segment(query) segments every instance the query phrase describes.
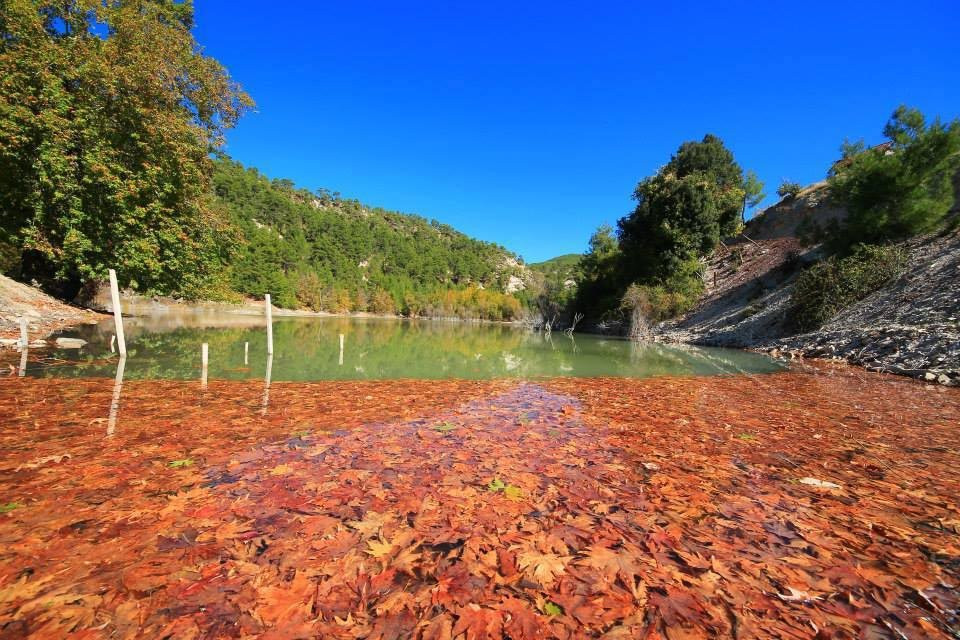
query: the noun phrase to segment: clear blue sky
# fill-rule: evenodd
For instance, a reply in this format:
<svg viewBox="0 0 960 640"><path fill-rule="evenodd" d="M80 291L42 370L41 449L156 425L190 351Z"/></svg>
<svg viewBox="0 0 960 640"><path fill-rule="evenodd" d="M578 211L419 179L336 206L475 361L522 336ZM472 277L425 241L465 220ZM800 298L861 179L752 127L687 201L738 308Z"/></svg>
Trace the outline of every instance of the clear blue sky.
<svg viewBox="0 0 960 640"><path fill-rule="evenodd" d="M327 187L370 204L436 218L473 236L500 243L532 262L585 249L587 238L601 222L612 223L631 209L630 193L639 179L656 171L681 142L712 132L722 137L744 167L756 170L771 194L784 177L805 183L821 179L844 137L877 142L889 113L902 102L951 118L960 115L960 6L959 0L896 2L703 2L671 3L611 2L276 2L196 0L197 37L208 53L222 61L258 104L228 137L227 153L273 177L286 177L307 188Z"/></svg>

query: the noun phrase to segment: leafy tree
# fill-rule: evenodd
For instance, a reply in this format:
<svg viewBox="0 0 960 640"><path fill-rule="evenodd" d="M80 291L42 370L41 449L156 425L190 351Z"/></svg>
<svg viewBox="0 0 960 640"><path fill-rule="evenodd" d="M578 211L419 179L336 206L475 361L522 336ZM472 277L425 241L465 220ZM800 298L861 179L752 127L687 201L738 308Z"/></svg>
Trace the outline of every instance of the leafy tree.
<svg viewBox="0 0 960 640"><path fill-rule="evenodd" d="M803 187L800 183L787 180L783 180L777 190L777 195L782 198L794 198L802 191Z"/></svg>
<svg viewBox="0 0 960 640"><path fill-rule="evenodd" d="M396 306L393 298L388 292L383 289L377 289L372 296L370 303L370 310L378 314L393 314L396 310Z"/></svg>
<svg viewBox="0 0 960 640"><path fill-rule="evenodd" d="M306 271L298 274L296 284L296 300L299 305L308 308L313 311L320 311L324 309L324 303L327 297L325 293L323 282L317 273L313 271Z"/></svg>
<svg viewBox="0 0 960 640"><path fill-rule="evenodd" d="M903 106L896 109L883 132L889 142L864 151L861 146L844 145L845 158L832 168L829 180L832 195L847 208L847 219L834 231L830 244L835 251L846 251L858 243L874 243L905 238L934 228L950 210L954 200L952 180L960 166L960 119L945 123L937 119L928 124L921 111Z"/></svg>
<svg viewBox="0 0 960 640"><path fill-rule="evenodd" d="M20 254L17 276L39 279L70 298L84 282L105 278L108 267L116 267L122 284L147 292L199 295L225 285L220 274L235 241L222 211L209 198L210 151L221 145L223 134L252 104L219 63L203 54L191 34L193 15L191 3L136 0L48 2L33 0L4 0L0 18L0 242Z"/></svg>
<svg viewBox="0 0 960 640"><path fill-rule="evenodd" d="M612 227L602 223L592 235L588 242L588 250L582 257L579 264L580 272L574 307L592 316L600 315L608 309L615 307L623 285L621 257L618 241Z"/></svg>
<svg viewBox="0 0 960 640"><path fill-rule="evenodd" d="M741 220L745 223L747 209L755 207L761 203L766 196L764 189L765 185L758 177L754 171L750 170L746 174L743 185L744 193L743 205L741 215Z"/></svg>
<svg viewBox="0 0 960 640"><path fill-rule="evenodd" d="M866 144L862 139L854 141L852 141L848 138L840 145L841 157L841 164L853 158L866 150ZM833 169L831 169L831 174L832 176Z"/></svg>
<svg viewBox="0 0 960 640"><path fill-rule="evenodd" d="M721 237L739 230L744 203L747 199L756 197L756 184L752 185L753 195L748 196L742 170L718 137L709 134L700 142L686 142L657 174L640 182L633 195L638 204L633 213L618 222L620 244L628 280L662 279L679 270L683 264L707 254L717 245Z"/></svg>

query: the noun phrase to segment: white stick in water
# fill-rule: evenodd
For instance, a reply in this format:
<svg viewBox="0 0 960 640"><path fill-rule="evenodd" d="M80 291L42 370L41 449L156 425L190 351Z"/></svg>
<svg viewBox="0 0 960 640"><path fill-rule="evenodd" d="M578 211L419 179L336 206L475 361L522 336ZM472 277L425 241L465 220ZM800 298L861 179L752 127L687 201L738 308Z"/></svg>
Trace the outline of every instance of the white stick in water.
<svg viewBox="0 0 960 640"><path fill-rule="evenodd" d="M111 292L111 298L113 310L118 348L119 352L121 356L126 355L126 350L122 319L118 284L115 270L110 269L109 273Z"/></svg>
<svg viewBox="0 0 960 640"><path fill-rule="evenodd" d="M272 376L272 369L273 355L269 354L267 358L265 377L264 393L263 393L261 413L262 415L266 415L269 403L269 395Z"/></svg>
<svg viewBox="0 0 960 640"><path fill-rule="evenodd" d="M115 433L121 396L124 375L126 356L121 356L118 361L113 391L113 395L111 401L106 436L111 436Z"/></svg>
<svg viewBox="0 0 960 640"><path fill-rule="evenodd" d="M28 329L28 322L26 318L22 316L19 318L20 326L20 343L21 349L25 349L29 346Z"/></svg>
<svg viewBox="0 0 960 640"><path fill-rule="evenodd" d="M273 353L273 342L272 319L272 315L271 298L270 294L265 294L265 307L267 331L267 353L271 356Z"/></svg>
<svg viewBox="0 0 960 640"><path fill-rule="evenodd" d="M18 375L20 378L25 376L27 362L28 352L28 348L23 348L21 351L21 357L19 370Z"/></svg>
<svg viewBox="0 0 960 640"><path fill-rule="evenodd" d="M208 343L203 343L201 349L201 357L202 369L201 374L202 388L207 388L208 372L208 351L209 353Z"/></svg>
<svg viewBox="0 0 960 640"><path fill-rule="evenodd" d="M338 364L343 366L344 356L344 334L339 334L339 357Z"/></svg>
<svg viewBox="0 0 960 640"><path fill-rule="evenodd" d="M249 363L248 359L249 351L249 342L245 342L244 347L244 366L248 366Z"/></svg>

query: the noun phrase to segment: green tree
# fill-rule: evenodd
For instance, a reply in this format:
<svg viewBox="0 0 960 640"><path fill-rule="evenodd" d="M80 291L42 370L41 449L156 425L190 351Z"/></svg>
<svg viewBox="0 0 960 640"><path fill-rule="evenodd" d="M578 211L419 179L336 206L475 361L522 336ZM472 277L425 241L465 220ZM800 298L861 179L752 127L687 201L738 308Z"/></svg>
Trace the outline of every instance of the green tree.
<svg viewBox="0 0 960 640"><path fill-rule="evenodd" d="M591 236L588 242L588 250L581 258L579 264L579 280L574 303L576 310L594 316L600 315L606 310L616 306L623 284L621 257L618 241L612 227L603 223Z"/></svg>
<svg viewBox="0 0 960 640"><path fill-rule="evenodd" d="M844 150L845 158L833 167L829 180L832 195L847 208L847 218L838 228L834 228L830 244L835 251L845 252L858 243L877 243L905 238L932 229L943 220L954 203L953 180L960 165L960 120L956 119L944 124L939 118L928 124L921 111L903 106L896 109L884 130L888 143L865 150L860 146L846 144Z"/></svg>
<svg viewBox="0 0 960 640"><path fill-rule="evenodd" d="M217 61L204 55L192 36L193 5L169 0L75 0L68 2L4 0L0 15L0 241L20 253L19 276L38 279L70 296L86 281L104 278L109 267L116 267L121 281L143 291L197 295L215 288L234 239L220 210L208 199L210 152L221 145L223 134L252 103Z"/></svg>
<svg viewBox="0 0 960 640"><path fill-rule="evenodd" d="M748 195L742 169L720 139L708 134L699 142L686 142L657 174L640 182L634 192L637 205L632 213L617 222L626 280L647 283L664 280L672 274L686 269L689 262L709 254L723 237L739 231L744 203L750 198L756 198L758 189L755 180Z"/></svg>
<svg viewBox="0 0 960 640"><path fill-rule="evenodd" d="M794 198L803 190L803 186L800 183L788 180L782 180L777 190L777 195L782 198Z"/></svg>

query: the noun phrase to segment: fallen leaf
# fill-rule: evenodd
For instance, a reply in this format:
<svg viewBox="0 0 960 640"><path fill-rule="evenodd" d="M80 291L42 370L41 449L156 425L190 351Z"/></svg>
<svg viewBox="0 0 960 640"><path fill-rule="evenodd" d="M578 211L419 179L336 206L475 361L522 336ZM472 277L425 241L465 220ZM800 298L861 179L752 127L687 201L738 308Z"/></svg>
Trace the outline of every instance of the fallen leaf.
<svg viewBox="0 0 960 640"><path fill-rule="evenodd" d="M840 489L841 487L840 485L827 481L820 480L812 477L804 477L798 481L803 484L821 488Z"/></svg>

